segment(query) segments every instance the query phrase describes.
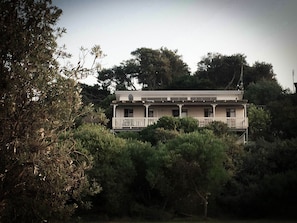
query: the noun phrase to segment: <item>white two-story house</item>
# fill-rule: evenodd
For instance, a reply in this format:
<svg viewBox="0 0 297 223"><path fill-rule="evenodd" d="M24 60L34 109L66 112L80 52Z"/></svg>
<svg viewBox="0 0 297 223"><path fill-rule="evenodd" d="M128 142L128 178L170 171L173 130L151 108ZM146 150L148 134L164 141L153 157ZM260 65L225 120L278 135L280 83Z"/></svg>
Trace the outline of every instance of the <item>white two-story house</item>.
<svg viewBox="0 0 297 223"><path fill-rule="evenodd" d="M188 116L197 119L200 127L204 127L213 121L221 121L227 124L230 130L237 132L242 137L243 141L247 141L248 131L247 101L243 99L243 91L239 90L171 90L169 91L158 90L154 91L115 91L116 100L112 102L113 111L112 128L115 131L140 130L158 121L159 118L163 116L186 117Z"/></svg>

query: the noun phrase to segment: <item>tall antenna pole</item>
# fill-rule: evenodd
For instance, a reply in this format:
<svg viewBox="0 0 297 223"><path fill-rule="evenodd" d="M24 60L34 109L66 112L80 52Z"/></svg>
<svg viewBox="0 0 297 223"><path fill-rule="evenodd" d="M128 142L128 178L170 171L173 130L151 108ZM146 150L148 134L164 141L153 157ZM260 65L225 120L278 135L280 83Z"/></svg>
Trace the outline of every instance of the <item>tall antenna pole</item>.
<svg viewBox="0 0 297 223"><path fill-rule="evenodd" d="M240 77L237 84L237 90L239 90L243 91L244 90L243 81L243 59L241 56L242 61L241 59L241 68Z"/></svg>
<svg viewBox="0 0 297 223"><path fill-rule="evenodd" d="M296 92L295 86L294 75L294 69L293 68L292 73L293 87L293 94L294 92L294 88L295 90L295 94Z"/></svg>
<svg viewBox="0 0 297 223"><path fill-rule="evenodd" d="M242 91L244 87L243 86L243 60L242 58L241 69L241 76L240 77L241 85Z"/></svg>
<svg viewBox="0 0 297 223"><path fill-rule="evenodd" d="M239 86L240 90L244 90L243 81L243 59L242 57L241 64L241 68L240 79L239 82L240 80Z"/></svg>

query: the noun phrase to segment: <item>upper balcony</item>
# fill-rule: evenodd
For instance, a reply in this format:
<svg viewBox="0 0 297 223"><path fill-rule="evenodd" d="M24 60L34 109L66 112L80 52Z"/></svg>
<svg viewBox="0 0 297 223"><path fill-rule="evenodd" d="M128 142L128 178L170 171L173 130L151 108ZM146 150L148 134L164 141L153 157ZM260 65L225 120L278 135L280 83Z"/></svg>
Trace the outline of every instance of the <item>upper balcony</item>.
<svg viewBox="0 0 297 223"><path fill-rule="evenodd" d="M144 128L155 123L159 120L160 117L117 117L112 119L112 126L114 130L139 130ZM209 124L214 121L220 121L226 123L228 127L232 130L246 130L248 127L248 118L244 118L224 117L194 117L198 122L199 127L205 127Z"/></svg>

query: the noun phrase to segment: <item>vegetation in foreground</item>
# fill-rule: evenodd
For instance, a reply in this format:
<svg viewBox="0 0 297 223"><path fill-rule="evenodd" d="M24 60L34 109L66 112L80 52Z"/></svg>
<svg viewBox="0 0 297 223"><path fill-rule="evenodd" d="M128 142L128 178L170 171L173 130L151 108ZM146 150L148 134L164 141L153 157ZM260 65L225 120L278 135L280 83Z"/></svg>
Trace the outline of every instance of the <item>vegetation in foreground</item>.
<svg viewBox="0 0 297 223"><path fill-rule="evenodd" d="M0 50L0 208L0 222L23 222L66 221L71 215L84 217L94 215L105 221L112 219L133 218L158 221L199 216L221 216L296 219L297 149L297 96L282 89L277 82L271 65L258 62L251 66L246 63L244 55L225 56L218 54L209 54L199 62L197 71L192 75L177 52L162 48L158 50L141 48L132 52L133 59L124 62L119 66L98 72L98 86L79 85L77 81L81 75L97 70L70 65L63 67L59 64L57 58L69 55L57 47L56 39L65 31L54 27L62 11L51 5L51 0L23 1L0 0L1 15L0 24L1 41ZM144 89L235 89L239 83L246 89L245 96L252 104L249 108L250 140L247 145L239 144L224 123L215 122L205 128L199 128L196 119L163 117L155 124L138 133L113 134L106 126L110 117L109 102L115 97L108 90L112 84L117 89L133 89L133 79L138 79ZM100 47L94 47L91 52L96 61L101 55ZM244 83L238 82L242 66L245 70Z"/></svg>

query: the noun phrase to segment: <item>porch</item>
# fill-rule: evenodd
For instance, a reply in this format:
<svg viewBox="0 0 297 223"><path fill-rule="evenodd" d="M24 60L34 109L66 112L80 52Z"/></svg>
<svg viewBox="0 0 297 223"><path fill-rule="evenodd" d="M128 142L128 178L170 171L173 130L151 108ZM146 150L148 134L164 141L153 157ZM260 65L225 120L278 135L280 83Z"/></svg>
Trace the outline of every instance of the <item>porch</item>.
<svg viewBox="0 0 297 223"><path fill-rule="evenodd" d="M157 122L160 117L114 117L112 120L112 128L117 131L124 130L139 130L144 128ZM248 128L248 118L224 117L192 117L194 118L198 121L199 127L204 127L208 125L210 123L214 121L220 121L226 123L229 128L236 130L243 130Z"/></svg>

